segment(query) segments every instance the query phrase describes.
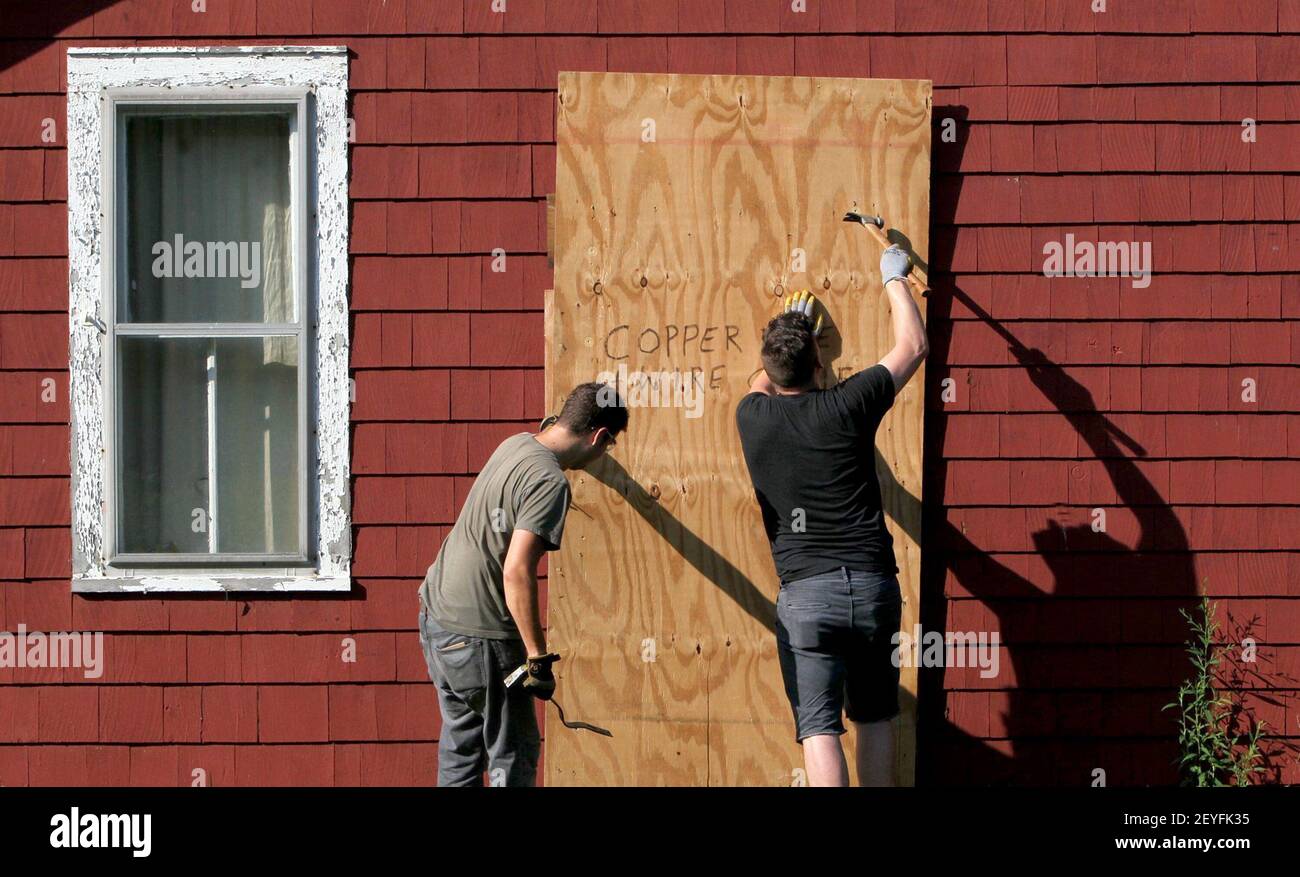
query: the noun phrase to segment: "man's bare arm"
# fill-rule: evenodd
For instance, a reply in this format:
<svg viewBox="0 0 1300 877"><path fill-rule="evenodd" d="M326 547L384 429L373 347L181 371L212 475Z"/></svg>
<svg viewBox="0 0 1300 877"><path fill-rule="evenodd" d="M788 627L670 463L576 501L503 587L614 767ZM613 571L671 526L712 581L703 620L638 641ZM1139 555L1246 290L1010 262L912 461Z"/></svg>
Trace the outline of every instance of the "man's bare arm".
<svg viewBox="0 0 1300 877"><path fill-rule="evenodd" d="M540 618L537 577L538 566L547 549L547 544L539 535L527 530L518 529L513 532L503 566L503 580L506 604L519 630L529 656L538 656L546 654L545 637Z"/></svg>
<svg viewBox="0 0 1300 877"><path fill-rule="evenodd" d="M881 269L891 306L894 346L879 363L889 370L894 380L895 392L900 392L928 354L929 348L926 331L919 309L903 276L910 270L910 260L904 251L891 246L882 257Z"/></svg>

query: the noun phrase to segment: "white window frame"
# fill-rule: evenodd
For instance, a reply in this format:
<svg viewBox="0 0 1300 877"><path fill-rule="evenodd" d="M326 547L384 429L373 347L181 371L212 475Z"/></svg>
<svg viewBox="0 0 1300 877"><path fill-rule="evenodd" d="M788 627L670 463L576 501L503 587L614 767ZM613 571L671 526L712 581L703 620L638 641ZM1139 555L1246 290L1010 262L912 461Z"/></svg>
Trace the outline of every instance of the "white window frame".
<svg viewBox="0 0 1300 877"><path fill-rule="evenodd" d="M351 524L349 483L348 186L347 51L343 46L285 47L197 47L69 48L68 57L69 340L72 498L72 588L73 592L346 591L351 589ZM300 410L306 415L303 446L307 533L303 563L238 565L238 561L161 564L114 556L113 466L111 323L116 292L114 179L118 106L192 102L211 104L243 101L297 105L299 158L295 163L295 235L305 242L306 260L294 269L302 273L299 321L306 322L305 370L300 370Z"/></svg>

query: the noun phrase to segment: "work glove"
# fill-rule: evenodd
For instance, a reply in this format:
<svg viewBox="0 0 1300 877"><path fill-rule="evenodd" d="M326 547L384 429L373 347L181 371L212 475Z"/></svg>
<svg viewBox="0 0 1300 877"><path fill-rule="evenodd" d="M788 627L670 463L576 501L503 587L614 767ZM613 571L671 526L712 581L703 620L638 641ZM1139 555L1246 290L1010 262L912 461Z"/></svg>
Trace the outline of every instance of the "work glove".
<svg viewBox="0 0 1300 877"><path fill-rule="evenodd" d="M883 284L887 285L892 280L904 280L911 269L911 260L909 254L895 243L885 249L880 259L880 270Z"/></svg>
<svg viewBox="0 0 1300 877"><path fill-rule="evenodd" d="M552 668L552 664L560 659L559 654L549 653L541 656L529 656L524 666L526 675L522 684L525 691L541 700L550 700L554 694L556 686L556 682Z"/></svg>
<svg viewBox="0 0 1300 877"><path fill-rule="evenodd" d="M819 301L810 291L805 289L786 296L783 313L795 312L804 315L813 326L813 337L819 337L823 327L823 308L818 307Z"/></svg>

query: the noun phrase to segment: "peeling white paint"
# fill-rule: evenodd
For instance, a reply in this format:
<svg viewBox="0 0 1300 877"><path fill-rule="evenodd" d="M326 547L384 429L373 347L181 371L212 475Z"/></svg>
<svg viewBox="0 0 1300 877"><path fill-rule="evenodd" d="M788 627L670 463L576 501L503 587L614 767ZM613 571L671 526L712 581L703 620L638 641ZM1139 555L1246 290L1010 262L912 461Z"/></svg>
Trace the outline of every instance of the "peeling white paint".
<svg viewBox="0 0 1300 877"><path fill-rule="evenodd" d="M173 593L251 592L285 593L290 592L346 592L351 590L351 575L342 575L333 577L284 575L280 576L266 576L238 575L216 576L209 574L178 574L174 575L148 575L140 577L105 576L96 578L87 576L74 578L74 593Z"/></svg>
<svg viewBox="0 0 1300 877"><path fill-rule="evenodd" d="M71 398L73 591L138 591L349 590L351 565L349 426L347 82L347 49L343 46L69 48L68 53L68 146L70 393ZM103 163L110 90L153 91L159 99L211 99L215 92L223 98L266 88L306 88L313 96L316 228L314 262L316 372L309 407L316 445L316 569L243 574L238 571L148 572L116 569L107 562L107 477L105 406L105 337L90 320L106 320L106 297L113 291L103 252L105 201Z"/></svg>

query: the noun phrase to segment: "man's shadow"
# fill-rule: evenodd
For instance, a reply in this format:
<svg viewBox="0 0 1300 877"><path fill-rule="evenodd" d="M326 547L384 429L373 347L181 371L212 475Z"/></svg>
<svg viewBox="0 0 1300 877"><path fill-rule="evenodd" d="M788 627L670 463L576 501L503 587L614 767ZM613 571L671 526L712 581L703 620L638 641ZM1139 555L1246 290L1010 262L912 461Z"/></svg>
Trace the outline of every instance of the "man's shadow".
<svg viewBox="0 0 1300 877"><path fill-rule="evenodd" d="M1081 461L1099 461L1121 508L1134 511L1140 528L1132 546L1094 529L1077 508L1065 525L1053 519L1031 536L1032 552L998 561L984 546L976 545L951 518L947 498L948 461L943 451L950 419L929 406L923 467L926 487L922 521L928 539L922 553L921 618L924 631L948 632L949 577L987 609L1002 638L1004 663L1011 671L991 691L988 735L967 733L949 712L947 694L962 686L942 668L920 670L917 784L1088 784L1097 768L1105 770L1108 785L1171 784L1178 781L1176 716L1164 710L1192 669L1181 647L1190 633L1178 610L1198 611L1200 590L1190 543L1182 522L1137 462L1148 452L1099 410L1090 392L1041 351L1027 347L957 286L951 274L956 247L955 218L970 127L965 106L934 106L937 134L951 118L956 142L937 136L931 162L936 174L955 173L956 185L939 189L933 200L929 324L932 352L926 374L928 400L942 399L956 302L1001 336L1019 367L1086 445ZM1099 631L1085 622L1060 624L1060 614L1086 608L1082 618L1095 618L1129 585L1162 601L1150 626L1119 621L1119 633ZM1048 576L1033 575L1023 560L1042 559ZM1041 619L1056 613L1051 637L1043 637ZM892 229L889 238L911 249L905 236ZM1100 656L1102 668L1080 666ZM877 466L885 479L889 467ZM1120 615L1126 606L1112 603Z"/></svg>
<svg viewBox="0 0 1300 877"><path fill-rule="evenodd" d="M1178 781L1176 715L1164 710L1193 670L1179 647L1190 633L1178 611L1198 612L1200 591L1188 534L1178 516L1138 464L1149 452L1098 409L1091 392L1039 350L1026 347L948 278L939 281L938 300L958 301L999 334L1034 386L1069 423L1087 448L1080 461L1099 461L1116 495L1115 512L1133 510L1140 530L1131 546L1095 529L1091 520L1062 524L1053 519L1031 535L1034 555L1045 562L1052 581L1038 581L998 561L949 519L946 494L948 460L940 453L949 418L941 416L927 433L925 529L932 536L923 555L923 629L947 631L947 574L988 609L1002 640L1003 679L990 706L991 731L987 739L962 731L948 714L945 695L959 685L944 685L944 670L922 670L920 702L918 784L1085 785L1095 781L1095 769L1104 770L1107 785L1174 784ZM1159 621L1150 626L1118 623L1118 630L1060 623L1063 614L1079 610L1084 620L1104 616L1107 602L1122 614L1122 590L1129 586L1161 601ZM929 399L939 398L947 371L941 364L929 372ZM1046 615L1056 615L1049 639L1041 633ZM940 364L951 336L937 338ZM1080 665L1098 658L1104 673ZM1265 767L1276 772L1275 753L1266 757ZM1085 510L1073 508L1065 512L1077 521ZM951 332L951 321L931 321Z"/></svg>
<svg viewBox="0 0 1300 877"><path fill-rule="evenodd" d="M747 613L771 632L775 627L775 603L759 590L745 574L675 517L655 497L633 478L617 460L607 454L587 466L586 471L603 484L622 496L631 508L699 573L721 590Z"/></svg>

